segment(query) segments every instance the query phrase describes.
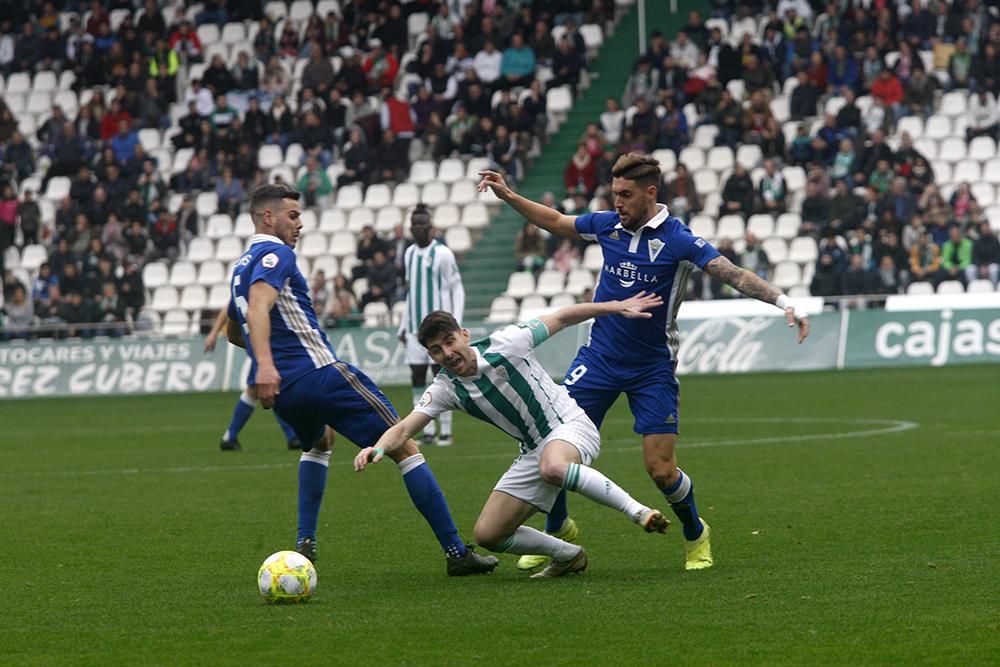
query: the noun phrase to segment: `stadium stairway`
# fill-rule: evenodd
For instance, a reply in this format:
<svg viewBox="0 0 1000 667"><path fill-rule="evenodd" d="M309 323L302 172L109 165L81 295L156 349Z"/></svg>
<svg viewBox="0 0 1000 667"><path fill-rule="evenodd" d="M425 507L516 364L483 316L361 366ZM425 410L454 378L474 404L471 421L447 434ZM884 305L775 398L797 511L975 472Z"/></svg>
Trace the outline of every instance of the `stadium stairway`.
<svg viewBox="0 0 1000 667"><path fill-rule="evenodd" d="M544 192L552 191L560 202L564 196L563 174L565 167L588 123L597 121L608 97L620 98L634 62L638 56L638 36L637 5L633 4L617 23L614 34L606 37L595 67L591 72L591 85L575 103L566 120L542 151L517 187L519 193L533 200L540 200ZM466 312L485 318L493 299L504 292L510 275L516 268L513 249L516 236L524 220L506 205L501 205L486 233L476 244L462 265L466 294ZM686 23L688 11L700 9L704 17L708 18L708 3L701 0L677 0L678 11L673 15L663 10L663 2L647 1L647 34L658 29L670 38Z"/></svg>

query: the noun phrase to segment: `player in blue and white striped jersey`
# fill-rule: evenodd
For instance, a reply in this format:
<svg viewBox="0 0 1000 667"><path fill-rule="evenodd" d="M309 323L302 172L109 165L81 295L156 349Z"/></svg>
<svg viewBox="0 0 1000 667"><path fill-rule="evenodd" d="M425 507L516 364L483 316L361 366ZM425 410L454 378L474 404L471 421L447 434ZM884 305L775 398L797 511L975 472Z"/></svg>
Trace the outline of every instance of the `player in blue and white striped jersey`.
<svg viewBox="0 0 1000 667"><path fill-rule="evenodd" d="M788 326L798 326L800 344L808 334L809 320L796 312L785 294L750 271L735 266L706 240L697 236L655 199L662 174L656 158L632 152L620 158L613 167L611 189L616 210L571 217L514 193L498 172L484 171L478 189L490 189L530 223L559 236L596 241L603 251L603 265L594 295L595 302L618 300L641 291L650 291L664 298L649 320L628 320L616 315L596 321L587 344L581 348L564 381L571 395L599 428L607 411L622 392L626 394L635 419L634 430L643 437L644 462L648 473L682 523L685 540L685 570L699 570L713 566L709 525L698 515L691 478L678 466L675 449L679 430L679 386L675 377L678 343L676 316L686 290L687 276L697 267L746 295L783 308ZM568 516L564 503L559 503L548 516L546 530L559 535L576 526ZM529 560L518 567L532 567L537 561Z"/></svg>
<svg viewBox="0 0 1000 667"><path fill-rule="evenodd" d="M254 191L249 208L256 232L233 270L227 332L231 342L246 347L252 363L248 380L265 408L272 408L295 429L304 450L299 463L299 501L297 551L314 560L318 514L325 488L334 429L362 448L371 445L399 419L392 405L370 379L358 369L337 359L313 309L306 280L297 267L294 250L301 228L298 191L283 185L264 185ZM447 573L452 576L490 572L497 566L496 558L479 556L460 539L441 489L412 439L394 454L411 499L432 529L447 557Z"/></svg>
<svg viewBox="0 0 1000 667"><path fill-rule="evenodd" d="M475 534L478 544L493 551L520 554L546 554L553 562L535 577L555 577L587 568L587 554L583 548L521 524L538 510L549 512L562 488L575 491L597 502L621 511L649 532L664 532L669 523L662 513L638 502L611 480L589 465L600 452L600 437L596 427L562 386L555 384L534 355L533 349L559 330L593 317L615 314L628 318L650 318L649 311L663 303L660 297L641 294L622 301L578 304L522 324L505 327L487 338L470 343L470 334L447 312L435 311L422 321L417 338L442 369L413 412L383 434L374 447L364 449L354 458L357 471L395 451L442 411L459 409L504 431L520 442L520 455L497 483L477 521Z"/></svg>

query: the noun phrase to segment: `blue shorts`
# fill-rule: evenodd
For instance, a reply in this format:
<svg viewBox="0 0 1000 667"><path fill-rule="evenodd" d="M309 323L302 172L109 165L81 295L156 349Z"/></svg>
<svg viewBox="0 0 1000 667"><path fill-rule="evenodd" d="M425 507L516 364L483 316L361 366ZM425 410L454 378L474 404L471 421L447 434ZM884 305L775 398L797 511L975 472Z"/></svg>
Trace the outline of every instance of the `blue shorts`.
<svg viewBox="0 0 1000 667"><path fill-rule="evenodd" d="M308 450L325 432L325 427L330 425L337 433L346 437L360 447L373 446L384 432L398 421L398 415L389 400L363 372L344 362L338 362L313 370L297 379L278 394L274 409L292 427L302 443L303 449Z"/></svg>
<svg viewBox="0 0 1000 667"><path fill-rule="evenodd" d="M599 428L608 410L622 392L626 394L630 409L635 418L634 431L640 435L678 432L679 416L679 385L674 376L674 363L669 361L638 365L605 360L586 346L581 348L566 374L564 383L570 395Z"/></svg>

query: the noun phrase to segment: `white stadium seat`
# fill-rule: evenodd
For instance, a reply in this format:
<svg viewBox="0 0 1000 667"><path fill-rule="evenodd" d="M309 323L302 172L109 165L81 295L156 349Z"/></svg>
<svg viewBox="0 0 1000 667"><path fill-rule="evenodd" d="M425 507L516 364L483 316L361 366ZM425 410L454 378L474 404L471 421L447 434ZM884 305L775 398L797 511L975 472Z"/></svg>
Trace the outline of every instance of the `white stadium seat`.
<svg viewBox="0 0 1000 667"><path fill-rule="evenodd" d="M226 269L224 265L221 261L215 259L211 259L201 263L198 269L197 283L204 286L208 286L228 282L227 279Z"/></svg>
<svg viewBox="0 0 1000 667"><path fill-rule="evenodd" d="M420 202L420 190L418 186L409 182L405 182L397 185L393 191L392 204L403 209L412 207Z"/></svg>
<svg viewBox="0 0 1000 667"><path fill-rule="evenodd" d="M944 280L937 286L937 294L959 294L965 292L964 286L962 282L957 280Z"/></svg>
<svg viewBox="0 0 1000 667"><path fill-rule="evenodd" d="M234 224L232 218L227 214L213 214L207 217L205 225L205 236L210 239L218 239L229 236L234 235Z"/></svg>
<svg viewBox="0 0 1000 667"><path fill-rule="evenodd" d="M333 233L329 248L329 253L335 257L340 258L355 254L357 245L355 234L346 230ZM342 262L341 267L342 272L344 264Z"/></svg>
<svg viewBox="0 0 1000 667"><path fill-rule="evenodd" d="M535 281L532 274L524 271L518 271L510 275L507 288L505 294L516 299L523 298L534 293L535 289Z"/></svg>
<svg viewBox="0 0 1000 667"><path fill-rule="evenodd" d="M169 283L175 287L180 288L197 283L197 271L194 263L187 260L179 260L174 263L170 270L170 274Z"/></svg>
<svg viewBox="0 0 1000 667"><path fill-rule="evenodd" d="M242 240L234 236L230 236L219 239L216 249L216 259L226 263L232 262L239 258L243 253L244 247Z"/></svg>
<svg viewBox="0 0 1000 667"><path fill-rule="evenodd" d="M818 256L818 250L816 242L814 238L810 236L805 236L792 239L789 245L788 260L800 263L810 263L815 262Z"/></svg>
<svg viewBox="0 0 1000 667"><path fill-rule="evenodd" d="M374 226L375 220L375 214L371 209L364 207L353 208L348 214L347 225L347 230L358 235L366 226Z"/></svg>
<svg viewBox="0 0 1000 667"><path fill-rule="evenodd" d="M479 202L475 202L464 205L462 212L461 224L466 227L472 230L481 229L489 225L490 216L486 205Z"/></svg>
<svg viewBox="0 0 1000 667"><path fill-rule="evenodd" d="M541 296L546 297L551 297L562 292L565 284L565 277L560 270L544 270L539 274L536 287L536 293Z"/></svg>
<svg viewBox="0 0 1000 667"><path fill-rule="evenodd" d="M37 271L40 266L48 260L48 252L44 245L38 244L31 244L23 247L20 262L21 268L32 272Z"/></svg>
<svg viewBox="0 0 1000 667"><path fill-rule="evenodd" d="M161 262L149 262L143 269L142 278L144 286L148 289L155 289L161 286L167 285L169 281L169 271L167 265ZM24 263L24 256L22 259L22 266Z"/></svg>
<svg viewBox="0 0 1000 667"><path fill-rule="evenodd" d="M162 285L153 289L153 296L151 304L151 308L158 312L165 312L178 306L179 296L176 288L169 285Z"/></svg>
<svg viewBox="0 0 1000 667"><path fill-rule="evenodd" d="M429 183L435 180L437 172L436 164L432 161L428 160L417 160L411 165L409 179L411 183L422 185Z"/></svg>
<svg viewBox="0 0 1000 667"><path fill-rule="evenodd" d="M468 228L461 226L455 226L446 230L445 235L445 244L457 255L463 255L469 252L472 248L472 238Z"/></svg>
<svg viewBox="0 0 1000 667"><path fill-rule="evenodd" d="M186 310L174 308L167 311L163 318L161 326L161 334L169 336L180 336L189 333L191 319Z"/></svg>
<svg viewBox="0 0 1000 667"><path fill-rule="evenodd" d="M801 283L801 273L799 264L791 261L785 261L775 265L774 273L772 278L772 282L775 286L786 290Z"/></svg>
<svg viewBox="0 0 1000 667"><path fill-rule="evenodd" d="M346 229L347 221L343 211L338 208L324 210L321 214L318 227L319 231L330 233Z"/></svg>
<svg viewBox="0 0 1000 667"><path fill-rule="evenodd" d="M207 306L207 292L204 286L191 284L184 287L181 293L180 302L180 308L189 311L199 311Z"/></svg>
<svg viewBox="0 0 1000 667"><path fill-rule="evenodd" d="M388 185L382 184L373 184L368 187L364 197L364 205L373 209L377 209L390 203L392 195L391 191Z"/></svg>
<svg viewBox="0 0 1000 667"><path fill-rule="evenodd" d="M363 201L363 194L361 186L356 184L349 184L340 188L338 193L336 206L342 210L349 211L362 205Z"/></svg>
<svg viewBox="0 0 1000 667"><path fill-rule="evenodd" d="M914 282L909 284L906 290L906 295L930 295L934 293L934 289L930 282Z"/></svg>
<svg viewBox="0 0 1000 667"><path fill-rule="evenodd" d="M744 235L744 222L741 216L735 215L724 215L718 220L718 224L716 232L716 238L728 238L733 240L742 238Z"/></svg>
<svg viewBox="0 0 1000 667"><path fill-rule="evenodd" d="M443 204L449 201L448 194L448 186L439 181L433 181L424 185L422 189L421 200L424 204L433 207Z"/></svg>
<svg viewBox="0 0 1000 667"><path fill-rule="evenodd" d="M230 297L229 290L229 286L225 284L213 284L209 289L206 305L206 308L216 310L227 307Z"/></svg>
<svg viewBox="0 0 1000 667"><path fill-rule="evenodd" d="M465 179L465 166L459 159L453 158L449 158L441 161L438 169L437 180L447 184L451 184Z"/></svg>

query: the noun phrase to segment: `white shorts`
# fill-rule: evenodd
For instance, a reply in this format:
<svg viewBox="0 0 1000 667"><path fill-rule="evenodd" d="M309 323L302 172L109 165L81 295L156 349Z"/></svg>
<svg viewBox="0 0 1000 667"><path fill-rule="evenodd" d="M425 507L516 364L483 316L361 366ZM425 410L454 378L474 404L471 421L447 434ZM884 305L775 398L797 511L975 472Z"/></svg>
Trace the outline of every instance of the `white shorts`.
<svg viewBox="0 0 1000 667"><path fill-rule="evenodd" d="M406 347L405 360L408 365L431 365L433 362L426 349L419 342L416 333L407 333L405 347Z"/></svg>
<svg viewBox="0 0 1000 667"><path fill-rule="evenodd" d="M589 465L596 459L600 451L600 435L595 425L586 416L557 426L539 447L518 457L495 485L494 490L500 491L532 505L544 512L550 511L558 495L563 488L543 482L540 472L540 463L543 450L548 443L554 440L560 440L570 443L578 449L582 464Z"/></svg>

